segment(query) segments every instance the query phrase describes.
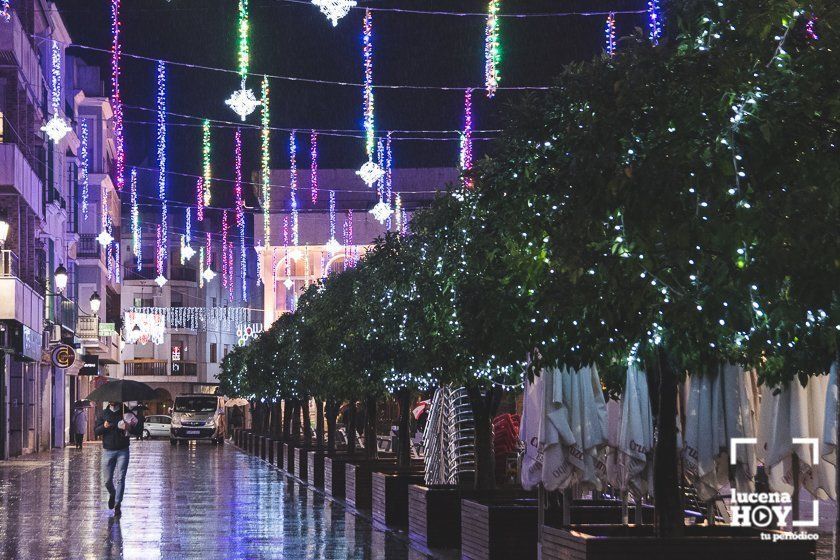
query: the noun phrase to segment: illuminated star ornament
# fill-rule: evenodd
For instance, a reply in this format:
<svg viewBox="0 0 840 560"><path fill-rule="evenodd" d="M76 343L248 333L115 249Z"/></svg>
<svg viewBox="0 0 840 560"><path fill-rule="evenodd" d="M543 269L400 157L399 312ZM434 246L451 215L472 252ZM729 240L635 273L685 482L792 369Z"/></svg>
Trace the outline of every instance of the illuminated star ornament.
<svg viewBox="0 0 840 560"><path fill-rule="evenodd" d="M374 97L372 83L373 62L372 57L372 12L367 8L363 22L363 53L365 74L363 104L366 154L369 160L363 164L356 174L370 187L380 179L385 173L381 166L374 162L375 133L374 124Z"/></svg>
<svg viewBox="0 0 840 560"><path fill-rule="evenodd" d="M248 0L239 0L238 34L239 38L239 73L241 81L241 88L233 93L225 103L244 121L260 104L252 90L246 88L246 81L248 72L250 55L249 54L248 35L249 31L248 12Z"/></svg>
<svg viewBox="0 0 840 560"><path fill-rule="evenodd" d="M390 216L392 212L390 205L381 200L369 211L380 223L384 223Z"/></svg>
<svg viewBox="0 0 840 560"><path fill-rule="evenodd" d="M62 95L61 72L62 61L61 59L62 55L59 43L53 39L51 46L51 103L52 115L48 122L40 130L45 132L51 141L55 143L64 138L68 132L72 130L66 119L60 116L60 108Z"/></svg>
<svg viewBox="0 0 840 560"><path fill-rule="evenodd" d="M312 4L319 8L322 13L331 21L333 28L337 26L339 20L346 16L349 12L351 8L355 7L358 3L354 0L312 0Z"/></svg>

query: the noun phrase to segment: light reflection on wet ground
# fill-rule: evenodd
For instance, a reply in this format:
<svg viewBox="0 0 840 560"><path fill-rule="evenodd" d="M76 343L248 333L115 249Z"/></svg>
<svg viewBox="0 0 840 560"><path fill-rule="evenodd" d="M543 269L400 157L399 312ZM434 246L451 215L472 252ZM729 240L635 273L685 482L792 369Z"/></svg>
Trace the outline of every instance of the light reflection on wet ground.
<svg viewBox="0 0 840 560"><path fill-rule="evenodd" d="M279 471L229 445L219 447L204 443L173 447L166 441L131 442L131 458L121 520L115 520L106 505L107 493L102 486L99 467L100 445L91 442L80 451L71 448L0 462L0 559L120 559L287 559L372 559L417 560L426 558L395 535L372 528L370 522L347 511L342 505L285 478Z"/></svg>

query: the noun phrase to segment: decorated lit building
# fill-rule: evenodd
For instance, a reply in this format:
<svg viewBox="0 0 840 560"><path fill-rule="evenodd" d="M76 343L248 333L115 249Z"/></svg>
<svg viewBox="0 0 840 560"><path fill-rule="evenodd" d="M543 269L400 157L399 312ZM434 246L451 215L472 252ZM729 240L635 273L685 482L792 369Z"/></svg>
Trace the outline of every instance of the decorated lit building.
<svg viewBox="0 0 840 560"><path fill-rule="evenodd" d="M271 170L269 183L271 190L268 218L268 236L266 236L265 213L254 217L254 242L258 257L259 278L262 285L265 322L267 326L283 313L293 311L300 293L308 286L331 273L354 265L370 247L374 240L389 231L400 231L405 229L413 211L429 202L437 192L458 180L459 172L454 168L398 168L391 171L390 194L383 188L381 198L376 184L371 189L359 178L354 169L322 169L318 171L317 191L313 194L310 169L304 169L297 172L295 196L298 212L291 212L290 170ZM256 199L263 200L260 173L254 173ZM371 212L374 208L383 212L378 216Z"/></svg>

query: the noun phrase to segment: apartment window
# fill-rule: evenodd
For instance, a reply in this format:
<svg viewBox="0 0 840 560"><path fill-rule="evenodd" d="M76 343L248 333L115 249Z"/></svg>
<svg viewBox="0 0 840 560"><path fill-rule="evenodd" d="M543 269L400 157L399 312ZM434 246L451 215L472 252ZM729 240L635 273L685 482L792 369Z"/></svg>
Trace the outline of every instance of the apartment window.
<svg viewBox="0 0 840 560"><path fill-rule="evenodd" d="M133 306L137 308L142 307L154 307L154 298L148 298L140 296L134 298L134 304Z"/></svg>
<svg viewBox="0 0 840 560"><path fill-rule="evenodd" d="M217 298L215 297L211 297L212 308L217 306Z"/></svg>
<svg viewBox="0 0 840 560"><path fill-rule="evenodd" d="M5 132L5 117L2 111L0 111L0 143L5 143L4 130Z"/></svg>
<svg viewBox="0 0 840 560"><path fill-rule="evenodd" d="M229 352L229 345L227 344L225 344L223 348L223 357L227 357L227 356Z"/></svg>
<svg viewBox="0 0 840 560"><path fill-rule="evenodd" d="M69 206L68 232L73 233L78 233L78 213L77 204L80 203L80 198L78 179L78 165L74 162L68 162L67 166L68 172L68 189L72 202Z"/></svg>
<svg viewBox="0 0 840 560"><path fill-rule="evenodd" d="M210 363L217 363L217 344L215 343L210 343Z"/></svg>

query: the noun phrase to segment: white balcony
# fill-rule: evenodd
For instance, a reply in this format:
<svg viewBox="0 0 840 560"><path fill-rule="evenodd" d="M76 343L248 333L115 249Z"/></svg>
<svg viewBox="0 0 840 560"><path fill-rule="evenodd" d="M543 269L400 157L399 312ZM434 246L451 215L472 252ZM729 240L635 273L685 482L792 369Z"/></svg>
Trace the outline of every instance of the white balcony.
<svg viewBox="0 0 840 560"><path fill-rule="evenodd" d="M43 106L43 98L45 90L42 86L46 83L40 64L38 54L33 47L32 39L28 36L22 27L16 11L12 9L10 22L3 22L3 30L0 34L0 57L4 65L15 65L22 77L22 82L28 85L27 93L36 107Z"/></svg>
<svg viewBox="0 0 840 560"><path fill-rule="evenodd" d="M10 186L22 196L35 215L42 216L42 202L43 190L42 183L16 144L0 144L0 185Z"/></svg>
<svg viewBox="0 0 840 560"><path fill-rule="evenodd" d="M0 320L14 320L37 332L43 332L44 298L17 277L17 257L12 251L4 250L0 252Z"/></svg>

